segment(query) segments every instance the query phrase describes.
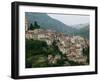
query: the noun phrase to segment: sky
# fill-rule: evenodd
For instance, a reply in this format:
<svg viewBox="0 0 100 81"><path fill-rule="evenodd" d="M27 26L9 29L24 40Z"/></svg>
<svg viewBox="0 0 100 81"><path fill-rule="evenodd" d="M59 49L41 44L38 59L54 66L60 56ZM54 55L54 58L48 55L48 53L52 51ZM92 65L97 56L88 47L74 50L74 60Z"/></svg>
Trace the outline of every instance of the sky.
<svg viewBox="0 0 100 81"><path fill-rule="evenodd" d="M89 19L90 21L89 16L90 15L75 15L65 14L67 15L63 14L48 14L49 16L62 22L67 25L71 25L69 26L73 25L82 24L89 23Z"/></svg>

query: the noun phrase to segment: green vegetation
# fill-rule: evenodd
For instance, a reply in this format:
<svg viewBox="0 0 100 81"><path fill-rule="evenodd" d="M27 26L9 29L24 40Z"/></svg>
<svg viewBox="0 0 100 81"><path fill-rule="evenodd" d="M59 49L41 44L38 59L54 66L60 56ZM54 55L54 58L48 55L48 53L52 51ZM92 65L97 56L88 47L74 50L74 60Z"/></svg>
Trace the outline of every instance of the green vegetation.
<svg viewBox="0 0 100 81"><path fill-rule="evenodd" d="M46 61L45 57L48 57L44 54L46 54L46 51L48 47L46 43L46 42L35 40L30 40L26 39L26 67L29 68L39 66L37 67L42 66L40 64L42 63L38 64L39 60L45 59L41 62L45 61L43 62L47 62ZM45 46L45 50L44 48Z"/></svg>
<svg viewBox="0 0 100 81"><path fill-rule="evenodd" d="M52 46L49 46L45 43L47 42L36 40L29 39L31 40L27 39L26 40L26 68L39 67L45 67L50 66L48 67L53 66L58 66L62 65L61 61L57 61L59 62L56 64L48 64L48 60L47 59L48 55L50 55L50 54L54 56L57 55L61 55L62 53L57 49L59 48L55 45L55 41Z"/></svg>
<svg viewBox="0 0 100 81"><path fill-rule="evenodd" d="M56 46L57 41L56 40L51 44L53 45L48 46L46 42L44 41L30 39L26 39L26 68L30 68L41 67L52 67L61 66L65 66L63 65L70 66L68 65L72 66L83 65L78 63L77 63L73 61L71 61L65 56L67 55L61 54L63 53L59 51L61 50L59 50L57 44ZM57 59L57 63L53 64L54 63L49 63L48 56L48 55L52 55L54 57L57 55L61 57L58 61ZM88 58L87 61L88 64L89 62L89 49L84 49L83 52Z"/></svg>
<svg viewBox="0 0 100 81"><path fill-rule="evenodd" d="M84 56L87 56L87 62L89 65L89 47L86 49L87 48L83 49L83 52Z"/></svg>
<svg viewBox="0 0 100 81"><path fill-rule="evenodd" d="M29 30L39 29L40 27L37 22L36 20L34 23L34 26L31 22Z"/></svg>
<svg viewBox="0 0 100 81"><path fill-rule="evenodd" d="M52 46L49 46L45 43L47 42L35 40L30 40L26 39L26 68L37 67L42 67L51 66L55 66L59 65L59 63L55 64L48 64L47 56L50 54L54 56L57 55L61 54L61 52L60 52L54 42Z"/></svg>

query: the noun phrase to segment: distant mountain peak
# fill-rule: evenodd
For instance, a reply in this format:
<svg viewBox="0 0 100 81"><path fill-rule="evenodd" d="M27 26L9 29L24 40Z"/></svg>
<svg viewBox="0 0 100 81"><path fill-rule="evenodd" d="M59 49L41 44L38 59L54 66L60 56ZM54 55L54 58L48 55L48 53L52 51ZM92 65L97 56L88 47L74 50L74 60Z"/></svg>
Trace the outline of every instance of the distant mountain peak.
<svg viewBox="0 0 100 81"><path fill-rule="evenodd" d="M83 23L85 24L82 23L80 24L72 25L73 28L80 29L86 27L90 26L89 25L89 23Z"/></svg>

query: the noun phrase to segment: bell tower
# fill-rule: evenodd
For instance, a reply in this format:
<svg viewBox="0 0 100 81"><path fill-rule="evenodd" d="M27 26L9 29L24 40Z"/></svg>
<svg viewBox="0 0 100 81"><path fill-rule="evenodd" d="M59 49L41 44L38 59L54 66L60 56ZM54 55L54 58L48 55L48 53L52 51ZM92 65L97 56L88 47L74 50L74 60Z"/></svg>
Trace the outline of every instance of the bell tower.
<svg viewBox="0 0 100 81"><path fill-rule="evenodd" d="M28 31L29 27L28 20L27 16L25 16L25 31Z"/></svg>

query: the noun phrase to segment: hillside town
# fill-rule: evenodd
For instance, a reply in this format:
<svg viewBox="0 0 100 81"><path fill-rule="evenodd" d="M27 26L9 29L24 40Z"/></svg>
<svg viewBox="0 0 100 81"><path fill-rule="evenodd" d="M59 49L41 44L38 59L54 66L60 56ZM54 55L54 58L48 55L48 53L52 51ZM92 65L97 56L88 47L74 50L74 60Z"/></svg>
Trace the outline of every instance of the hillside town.
<svg viewBox="0 0 100 81"><path fill-rule="evenodd" d="M89 41L83 38L84 37L76 36L68 36L63 33L59 33L51 30L37 29L33 30L26 31L26 39L31 39L44 41L48 44L46 45L53 45L51 44L55 41L57 42L55 42L59 49L62 53L63 54L71 61L78 62L76 63L86 64L87 56L83 56L86 54L83 54L83 49L87 49L89 46ZM48 56L48 60L49 60L53 63L57 62L56 61L55 59L60 59L60 56L55 56L53 59L52 55L53 54L49 55Z"/></svg>
<svg viewBox="0 0 100 81"><path fill-rule="evenodd" d="M54 42L54 44L58 47L58 50L63 54L61 55L55 54L55 56L54 56L51 54L48 55L47 58L49 64L55 64L63 58L61 56L63 55L64 56L63 59L67 59L71 62L73 62L77 63L81 65L81 64L83 65L87 65L90 63L86 61L90 58L84 53L87 53L83 51L87 51L85 50L89 49L89 40L84 38L80 36L70 36L65 34L61 32L58 32L54 30L47 29L43 29L39 28L40 29L29 30L28 27L29 29L28 23L26 18L25 27L25 38L28 39L37 40L44 41L46 42L48 46L52 46ZM70 66L70 63L68 61L64 61L64 65L69 66Z"/></svg>

